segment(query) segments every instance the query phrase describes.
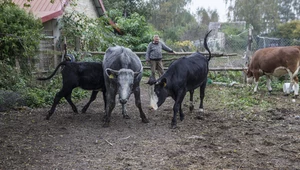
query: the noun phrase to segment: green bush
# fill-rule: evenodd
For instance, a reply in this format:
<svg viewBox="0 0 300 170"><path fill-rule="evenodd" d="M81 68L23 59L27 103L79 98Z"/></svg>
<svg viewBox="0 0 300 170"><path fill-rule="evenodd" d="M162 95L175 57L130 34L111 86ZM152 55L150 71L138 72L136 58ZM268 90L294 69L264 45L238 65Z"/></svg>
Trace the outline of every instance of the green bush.
<svg viewBox="0 0 300 170"><path fill-rule="evenodd" d="M0 78L0 89L13 90L11 87L12 85L17 84L18 81L20 81L19 78L19 74L17 73L15 68L5 63L7 62L3 61L0 60L0 71L1 75Z"/></svg>
<svg viewBox="0 0 300 170"><path fill-rule="evenodd" d="M6 64L14 67L17 59L19 61L22 74L28 73L27 74L31 73L31 71L34 59L34 57L39 48L39 44L41 37L42 24L39 19L35 19L33 15L28 13L24 9L20 9L17 5L6 1L0 5L0 60ZM28 63L31 62L31 64Z"/></svg>
<svg viewBox="0 0 300 170"><path fill-rule="evenodd" d="M35 84L41 83L38 85L36 85L30 88L25 88L22 92L23 95L26 96L25 98L27 106L32 107L43 107L48 106L53 104L53 101L57 92L62 88L62 80L60 75L56 75L56 76L49 80L48 80L41 82L35 82ZM88 96L88 91L80 89L81 88L75 88L72 93L72 100L76 102L77 101L83 98ZM63 98L62 97L61 102L61 103L65 103L67 101ZM33 80L36 81L38 80Z"/></svg>
<svg viewBox="0 0 300 170"><path fill-rule="evenodd" d="M11 91L8 91L0 90L0 111L6 111L14 108L20 106L24 106L26 105L26 101L25 100L20 93Z"/></svg>

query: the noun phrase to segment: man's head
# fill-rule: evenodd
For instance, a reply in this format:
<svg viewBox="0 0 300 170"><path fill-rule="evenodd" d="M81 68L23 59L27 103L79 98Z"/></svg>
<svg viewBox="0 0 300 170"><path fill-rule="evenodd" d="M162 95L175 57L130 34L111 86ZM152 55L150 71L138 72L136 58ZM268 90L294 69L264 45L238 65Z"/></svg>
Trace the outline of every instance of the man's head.
<svg viewBox="0 0 300 170"><path fill-rule="evenodd" d="M158 35L154 35L153 37L153 41L154 43L158 43L160 38L159 37Z"/></svg>

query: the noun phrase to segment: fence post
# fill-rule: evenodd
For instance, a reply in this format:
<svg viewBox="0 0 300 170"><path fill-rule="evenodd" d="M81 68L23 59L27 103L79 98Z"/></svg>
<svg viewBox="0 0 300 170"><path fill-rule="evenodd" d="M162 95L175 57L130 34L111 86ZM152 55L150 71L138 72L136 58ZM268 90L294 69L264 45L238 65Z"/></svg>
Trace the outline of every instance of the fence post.
<svg viewBox="0 0 300 170"><path fill-rule="evenodd" d="M252 49L252 27L250 24L249 28L248 37L247 50L246 59L246 63L249 63Z"/></svg>
<svg viewBox="0 0 300 170"><path fill-rule="evenodd" d="M246 54L245 59L246 60L245 62L246 68L250 62L250 58L252 54L252 31L253 27L252 29L252 25L249 25L248 38ZM244 81L246 84L246 75L244 75Z"/></svg>
<svg viewBox="0 0 300 170"><path fill-rule="evenodd" d="M77 37L76 35L75 40L75 50L77 53L80 49L80 37Z"/></svg>

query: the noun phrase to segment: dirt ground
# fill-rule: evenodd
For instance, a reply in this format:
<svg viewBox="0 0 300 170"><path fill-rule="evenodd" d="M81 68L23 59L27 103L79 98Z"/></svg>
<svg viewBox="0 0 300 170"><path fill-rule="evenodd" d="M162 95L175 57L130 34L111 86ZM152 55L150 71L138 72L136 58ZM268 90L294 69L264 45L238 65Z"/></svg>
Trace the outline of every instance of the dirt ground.
<svg viewBox="0 0 300 170"><path fill-rule="evenodd" d="M143 108L148 117L150 123L146 124L142 123L137 109L134 104L134 96L132 95L127 106L127 110L132 119L123 119L121 112L121 105L117 105L112 114L112 121L109 128L103 128L102 118L104 115L102 95L98 95L97 100L91 105L86 114L80 114L74 115L68 104L61 104L48 122L44 119L50 107L37 109L22 108L21 110L0 113L0 170L17 169L50 169L65 170L69 169L82 170L90 169L117 170L157 169L162 170L205 169L300 169L300 98L293 102L291 96L285 98L280 91L272 95L262 92L253 96L254 100L262 100L266 103L271 103L270 107L260 108L260 106L245 109L232 108L220 101L218 96L228 87L208 86L204 105L205 113L197 120L197 110L189 112L186 101L182 108L186 114L185 119L181 122L178 117L178 128L170 129L173 101L170 97L157 111L149 110L149 98L146 85L142 85L142 96ZM80 111L88 99L75 103ZM194 107L200 106L198 100ZM238 91L235 95L241 95ZM236 96L227 96L231 98Z"/></svg>

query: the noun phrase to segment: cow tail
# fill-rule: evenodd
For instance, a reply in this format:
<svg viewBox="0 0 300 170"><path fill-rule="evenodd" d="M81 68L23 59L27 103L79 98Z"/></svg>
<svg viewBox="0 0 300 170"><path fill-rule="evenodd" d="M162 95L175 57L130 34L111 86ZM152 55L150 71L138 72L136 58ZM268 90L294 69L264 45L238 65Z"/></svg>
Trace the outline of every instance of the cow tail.
<svg viewBox="0 0 300 170"><path fill-rule="evenodd" d="M208 35L209 35L212 30L211 30L205 35L204 42L204 46L206 50L207 50L209 54L208 61L210 61L211 57L211 52L208 47L207 42Z"/></svg>
<svg viewBox="0 0 300 170"><path fill-rule="evenodd" d="M53 77L59 68L60 66L65 65L67 65L65 64L69 61L64 61L60 63L55 69L53 73L49 76L45 78L39 77L41 78L37 78L37 80L47 80Z"/></svg>

